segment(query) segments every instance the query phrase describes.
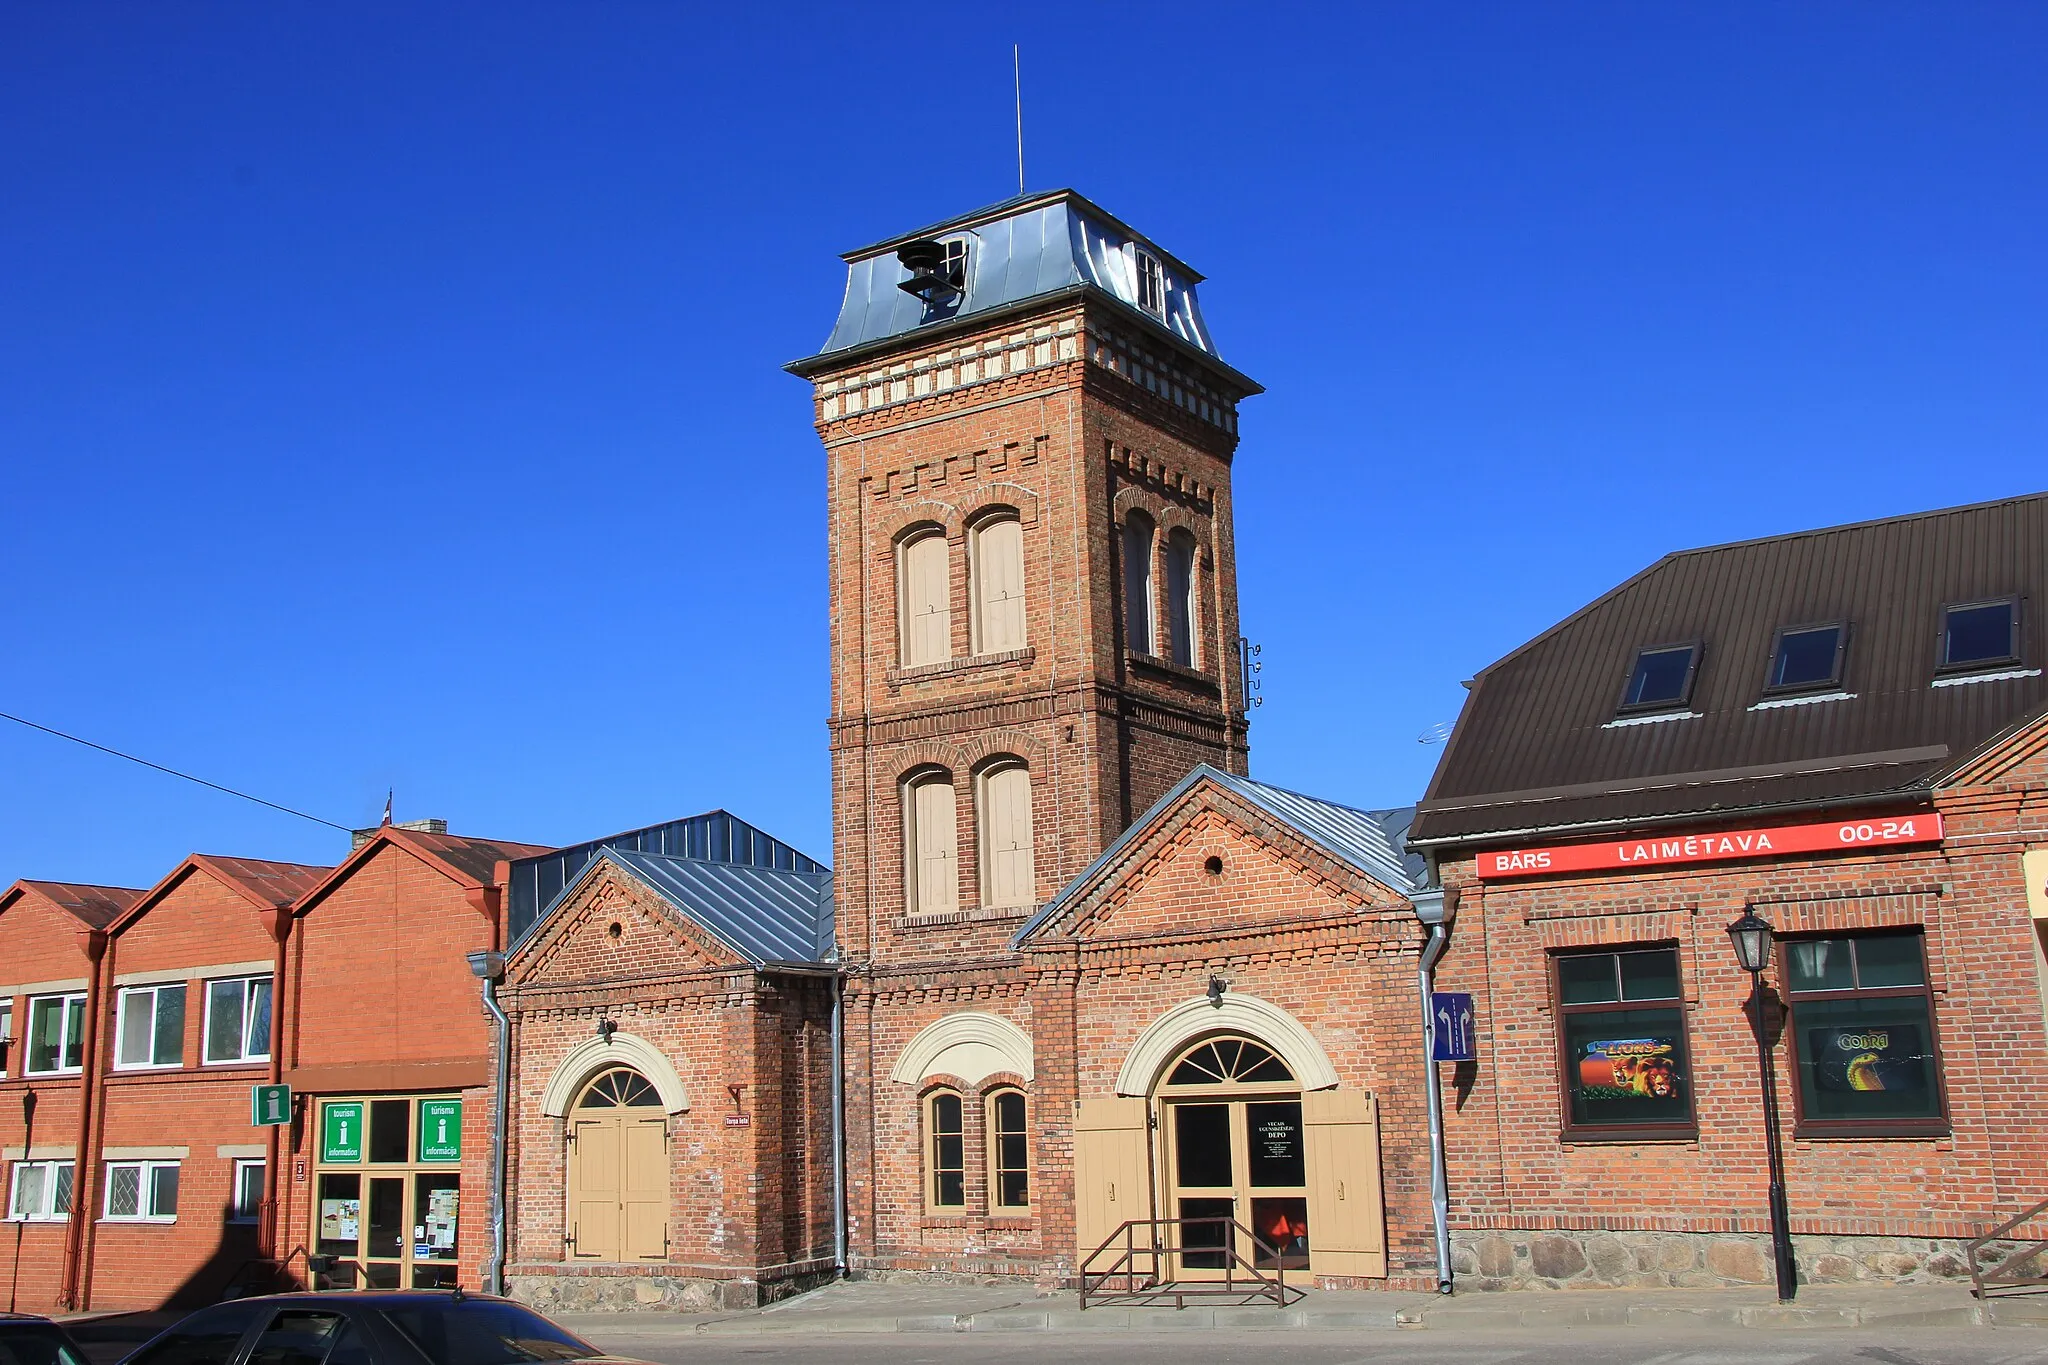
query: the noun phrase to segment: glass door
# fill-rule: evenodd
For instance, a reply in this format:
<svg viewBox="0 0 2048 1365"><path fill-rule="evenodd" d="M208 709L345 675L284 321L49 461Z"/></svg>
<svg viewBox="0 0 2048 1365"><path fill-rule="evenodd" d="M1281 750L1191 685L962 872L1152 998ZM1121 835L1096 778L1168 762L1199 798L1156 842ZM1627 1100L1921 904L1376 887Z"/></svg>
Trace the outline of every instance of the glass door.
<svg viewBox="0 0 2048 1365"><path fill-rule="evenodd" d="M458 1284L458 1236L460 1213L461 1100L453 1097L320 1100L312 1248L325 1266L312 1274L315 1289L451 1288Z"/></svg>
<svg viewBox="0 0 2048 1365"><path fill-rule="evenodd" d="M1215 1279L1227 1273L1243 1275L1246 1263L1263 1271L1305 1269L1309 1264L1308 1197L1301 1098L1291 1073L1268 1049L1247 1039L1221 1038L1197 1044L1171 1068L1161 1092L1167 1196L1165 1216L1181 1221L1167 1241L1180 1250L1170 1273L1181 1279Z"/></svg>

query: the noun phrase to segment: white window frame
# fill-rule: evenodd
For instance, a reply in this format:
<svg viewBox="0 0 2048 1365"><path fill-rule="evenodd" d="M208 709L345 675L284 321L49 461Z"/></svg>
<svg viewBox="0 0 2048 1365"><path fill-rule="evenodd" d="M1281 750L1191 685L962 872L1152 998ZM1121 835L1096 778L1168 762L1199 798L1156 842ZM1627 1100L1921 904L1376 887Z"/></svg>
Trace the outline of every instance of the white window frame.
<svg viewBox="0 0 2048 1365"><path fill-rule="evenodd" d="M22 1075L27 1076L69 1076L82 1074L83 1031L89 1022L85 1018L86 993L80 990L28 997L23 1040L23 1060ZM57 1052L60 1065L50 1069L34 1069L29 1065L35 1036L34 1024L38 1004L51 1001L58 1002L57 1006L62 1012L63 1024ZM69 1035L72 1015L70 1006L73 1001L78 1002L79 1035L75 1040ZM61 1065L62 1060L72 1049L71 1045L76 1040L81 1057L81 1065Z"/></svg>
<svg viewBox="0 0 2048 1365"><path fill-rule="evenodd" d="M1163 320L1166 314L1167 281L1163 263L1158 256L1142 247L1134 245L1134 304L1148 315ZM1146 285L1148 274L1154 283L1155 300L1149 306L1145 301Z"/></svg>
<svg viewBox="0 0 2048 1365"><path fill-rule="evenodd" d="M205 982L202 1007L205 1012L202 1033L201 1058L205 1066L237 1066L268 1061L270 1057L269 1029L265 1030L259 1051L254 1049L249 1034L252 1013L249 1004L253 983L262 982L269 988L271 1015L274 1021L276 1002L272 973L263 973L244 976L212 979ZM241 1030L242 1036L240 1054L232 1057L215 1057L213 1044L215 1024L213 1004L215 987L239 983L242 987Z"/></svg>
<svg viewBox="0 0 2048 1365"><path fill-rule="evenodd" d="M266 1161L260 1158L235 1158L232 1167L227 1221L236 1224L252 1224L258 1222L266 1185L265 1173ZM243 1198L245 1181L252 1173L255 1181L254 1200L245 1206Z"/></svg>
<svg viewBox="0 0 2048 1365"><path fill-rule="evenodd" d="M177 1069L183 1066L184 1028L181 1020L177 1057L167 1062L155 1061L153 1049L162 994L167 991L177 991L189 1005L189 991L185 982L165 982L156 984L121 988L116 995L116 1038L113 1068L119 1071L136 1071ZM149 1037L152 1045L151 1060L143 1062L127 1062L122 1060L128 1039L128 1016L127 1003L130 998L146 994L151 996Z"/></svg>
<svg viewBox="0 0 2048 1365"><path fill-rule="evenodd" d="M0 997L0 1079L4 1079L8 1074L8 1062L13 1053L13 1039L12 1026L14 1001L11 997Z"/></svg>
<svg viewBox="0 0 2048 1365"><path fill-rule="evenodd" d="M156 1178L159 1172L167 1169L174 1173L175 1184L182 1185L181 1164L178 1160L120 1160L106 1162L103 1177L103 1199L102 1220L107 1222L168 1224L177 1221L176 1194L174 1189L172 1210L167 1214L153 1211L159 1191ZM137 1210L131 1213L116 1213L113 1208L116 1173L130 1168L137 1172Z"/></svg>
<svg viewBox="0 0 2048 1365"><path fill-rule="evenodd" d="M66 1206L61 1212L55 1209L55 1192L58 1186L57 1173L60 1168L75 1174L75 1163L71 1158L56 1159L20 1160L13 1162L10 1176L6 1222L64 1222L69 1220L75 1189L67 1193ZM19 1209L23 1173L32 1169L45 1172L44 1195L39 1210L25 1212Z"/></svg>

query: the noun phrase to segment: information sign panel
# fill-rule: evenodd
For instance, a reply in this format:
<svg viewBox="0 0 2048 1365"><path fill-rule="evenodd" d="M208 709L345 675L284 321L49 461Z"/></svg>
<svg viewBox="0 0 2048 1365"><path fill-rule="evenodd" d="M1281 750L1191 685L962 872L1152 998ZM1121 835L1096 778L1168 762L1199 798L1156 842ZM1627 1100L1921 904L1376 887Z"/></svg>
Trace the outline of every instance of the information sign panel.
<svg viewBox="0 0 2048 1365"><path fill-rule="evenodd" d="M288 1124L291 1118L292 1106L290 1086L284 1084L268 1085L260 1084L252 1087L252 1126L275 1126Z"/></svg>
<svg viewBox="0 0 2048 1365"><path fill-rule="evenodd" d="M330 1102L322 1105L322 1137L321 1160L327 1163L354 1163L362 1160L364 1106L361 1101L349 1102Z"/></svg>
<svg viewBox="0 0 2048 1365"><path fill-rule="evenodd" d="M453 1163L461 1160L462 1102L458 1099L429 1099L419 1101L418 1160L424 1163Z"/></svg>

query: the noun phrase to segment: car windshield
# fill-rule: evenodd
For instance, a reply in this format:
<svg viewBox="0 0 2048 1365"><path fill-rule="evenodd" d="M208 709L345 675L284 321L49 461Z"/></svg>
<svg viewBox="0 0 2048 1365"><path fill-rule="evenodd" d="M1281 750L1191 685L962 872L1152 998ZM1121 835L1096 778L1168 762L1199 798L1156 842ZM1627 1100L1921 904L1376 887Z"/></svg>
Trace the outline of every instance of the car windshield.
<svg viewBox="0 0 2048 1365"><path fill-rule="evenodd" d="M417 1302L383 1307L384 1315L436 1365L516 1365L520 1362L573 1360L596 1356L601 1352L524 1307L507 1302L475 1299L423 1299Z"/></svg>
<svg viewBox="0 0 2048 1365"><path fill-rule="evenodd" d="M0 1323L0 1365L86 1365L85 1361L57 1329L45 1324Z"/></svg>

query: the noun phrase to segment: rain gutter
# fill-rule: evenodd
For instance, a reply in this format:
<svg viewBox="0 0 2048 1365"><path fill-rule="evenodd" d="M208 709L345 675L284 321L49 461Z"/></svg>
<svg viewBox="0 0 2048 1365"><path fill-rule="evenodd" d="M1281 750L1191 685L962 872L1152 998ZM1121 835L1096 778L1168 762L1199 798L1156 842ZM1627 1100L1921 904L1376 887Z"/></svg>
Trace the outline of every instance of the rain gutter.
<svg viewBox="0 0 2048 1365"><path fill-rule="evenodd" d="M1418 891L1410 897L1417 919L1429 931L1418 962L1418 984L1423 1030L1421 1039L1425 1079L1431 1167L1431 1193L1438 1293L1449 1294L1454 1286L1448 1222L1448 1192L1440 1074L1435 1059L1435 1021L1432 1009L1435 967L1448 946L1450 928L1457 911L1459 888Z"/></svg>

